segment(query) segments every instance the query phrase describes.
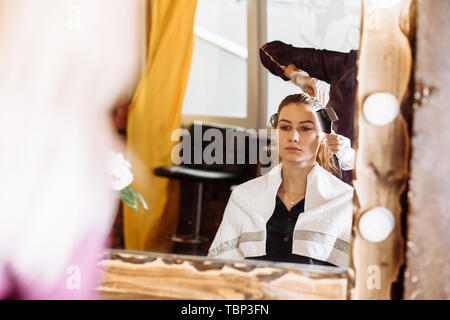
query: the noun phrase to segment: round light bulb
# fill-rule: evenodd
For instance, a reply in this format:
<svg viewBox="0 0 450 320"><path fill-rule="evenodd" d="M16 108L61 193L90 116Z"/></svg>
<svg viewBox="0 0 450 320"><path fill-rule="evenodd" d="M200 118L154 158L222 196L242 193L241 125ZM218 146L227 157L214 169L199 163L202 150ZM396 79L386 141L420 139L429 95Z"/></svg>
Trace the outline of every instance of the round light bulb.
<svg viewBox="0 0 450 320"><path fill-rule="evenodd" d="M372 0L372 3L376 6L382 8L388 8L392 7L396 5L401 1L399 0Z"/></svg>
<svg viewBox="0 0 450 320"><path fill-rule="evenodd" d="M359 230L362 236L367 240L375 243L383 241L388 237L394 228L395 224L395 219L391 211L383 207L377 207L368 211L363 214L359 221Z"/></svg>
<svg viewBox="0 0 450 320"><path fill-rule="evenodd" d="M399 103L396 97L391 94L387 93L376 93L369 96L365 101L363 107L363 112L366 119L371 124L379 126L383 126L393 121L398 115L400 110Z"/></svg>

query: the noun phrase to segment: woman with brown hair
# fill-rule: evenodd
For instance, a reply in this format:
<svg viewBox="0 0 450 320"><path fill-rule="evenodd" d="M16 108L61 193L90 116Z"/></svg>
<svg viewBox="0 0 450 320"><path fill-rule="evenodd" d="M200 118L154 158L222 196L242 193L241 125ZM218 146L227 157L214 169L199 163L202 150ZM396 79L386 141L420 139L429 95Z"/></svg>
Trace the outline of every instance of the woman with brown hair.
<svg viewBox="0 0 450 320"><path fill-rule="evenodd" d="M260 61L269 72L285 81L291 81L312 97L317 97L323 105L334 110L337 116L338 120L334 122L333 131L328 137L328 144L340 144L346 146L339 151L331 150L337 157L342 171L342 180L350 184L352 183L352 171L354 167L354 152L351 148L353 140L353 134L355 90L357 82L356 77L357 64L356 63L358 51L343 52L295 47L280 41L273 41L263 45L260 49Z"/></svg>
<svg viewBox="0 0 450 320"><path fill-rule="evenodd" d="M222 221L208 255L216 258L239 259L250 258L274 261L310 264L333 265L345 268L349 262L348 252L352 221L352 206L353 188L336 177L332 172L336 173L336 166L333 162L330 150L324 143L324 135L317 111L320 107L317 100L303 93L286 97L281 103L276 114L271 117L272 124L278 131L278 147L281 163L266 174L235 187L225 210Z"/></svg>

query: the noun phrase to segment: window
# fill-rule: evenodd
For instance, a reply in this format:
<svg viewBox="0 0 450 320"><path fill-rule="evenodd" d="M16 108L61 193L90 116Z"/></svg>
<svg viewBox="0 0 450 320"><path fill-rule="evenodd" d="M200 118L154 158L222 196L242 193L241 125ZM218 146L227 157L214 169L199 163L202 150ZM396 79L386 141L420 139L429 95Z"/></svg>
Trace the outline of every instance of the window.
<svg viewBox="0 0 450 320"><path fill-rule="evenodd" d="M278 40L291 44L297 47L308 47L345 52L359 48L360 28L362 2L353 0L267 0L267 42ZM288 95L300 92L298 87L290 82L282 81L267 71L267 108L266 121L268 122L272 114L276 112L280 102Z"/></svg>
<svg viewBox="0 0 450 320"><path fill-rule="evenodd" d="M216 120L222 118L229 118L228 123L234 123L233 119L240 119L243 123L247 117L247 61L248 57L247 40L247 0L198 0L194 26L194 48L191 68L182 111L184 115L196 116L196 119Z"/></svg>
<svg viewBox="0 0 450 320"><path fill-rule="evenodd" d="M194 26L194 48L190 72L182 112L182 123L187 125L197 120L243 126L249 128L265 128L271 115L275 112L281 100L287 95L299 92L299 88L288 82L283 81L266 71L260 62L259 51L260 46L269 41L278 40L298 46L319 48L347 52L351 49L357 49L359 45L361 11L362 1L348 0L198 0Z"/></svg>

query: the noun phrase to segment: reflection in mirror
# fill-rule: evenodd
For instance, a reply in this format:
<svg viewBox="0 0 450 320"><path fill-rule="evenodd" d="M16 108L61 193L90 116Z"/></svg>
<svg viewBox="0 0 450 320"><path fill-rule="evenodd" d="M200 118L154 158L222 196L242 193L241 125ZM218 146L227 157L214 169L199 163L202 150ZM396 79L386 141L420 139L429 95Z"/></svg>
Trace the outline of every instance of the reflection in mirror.
<svg viewBox="0 0 450 320"><path fill-rule="evenodd" d="M334 160L325 145L323 129L317 115L316 109L321 107L319 102L304 93L289 95L281 102L277 113L271 120L273 126L278 132L278 152L281 162L264 175L241 184L234 188L227 206L220 226L209 252L209 256L232 259L253 258L263 260L337 266L347 268L349 261L349 243L352 224L353 188L331 173L335 167Z"/></svg>
<svg viewBox="0 0 450 320"><path fill-rule="evenodd" d="M229 0L219 1L199 0L197 4L194 31L194 49L182 114L184 127L176 136L178 144L172 151L173 166L156 166L154 175L180 182L180 204L176 233L171 236L173 247L171 253L206 256L213 259L253 259L329 266L348 267L350 234L352 223L352 203L353 189L351 185L354 152L352 148L353 132L353 108L356 80L356 63L361 15L361 1L334 0L330 1L245 1ZM254 41L255 25L261 25L263 20L266 30L256 32L263 41ZM259 83L257 91L260 100L252 100L255 83ZM236 12L240 13L236 24L229 16ZM259 125L251 119L266 119L266 125ZM175 222L163 220L156 229ZM168 193L168 200L177 201L177 195ZM251 68L255 61L263 73ZM260 101L267 101L267 107L262 107ZM147 252L155 247L149 244Z"/></svg>

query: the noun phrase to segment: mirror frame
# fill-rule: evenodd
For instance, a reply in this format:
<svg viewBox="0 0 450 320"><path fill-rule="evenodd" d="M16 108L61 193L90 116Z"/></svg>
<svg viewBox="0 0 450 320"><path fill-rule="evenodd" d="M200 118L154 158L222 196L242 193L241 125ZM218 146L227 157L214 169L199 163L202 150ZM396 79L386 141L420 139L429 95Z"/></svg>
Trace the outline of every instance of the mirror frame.
<svg viewBox="0 0 450 320"><path fill-rule="evenodd" d="M394 283L401 277L400 270L404 262L404 246L402 217L407 211L406 197L409 174L410 140L410 129L414 79L413 78L413 51L416 21L416 0L401 0L394 6L387 8L377 5L377 0L364 0L361 34L361 43L358 61L358 86L355 107L355 146L356 152L354 185L355 191L353 228L351 244L351 262L349 284L349 296L353 299L392 299L391 290ZM392 214L395 224L387 238L379 242L368 241L360 234L359 221L366 212L379 207L386 209ZM382 126L371 124L364 115L364 103L373 93L388 93L395 97L399 105L399 112L395 119Z"/></svg>
<svg viewBox="0 0 450 320"><path fill-rule="evenodd" d="M103 255L99 265L102 272L102 281L96 289L100 293L100 297L104 299L176 299L241 300L256 299L260 300L297 299L343 300L347 298L347 272L342 269L324 266L310 266L287 263L276 263L268 261L238 261L216 260L207 259L203 257L122 250L110 250Z"/></svg>

